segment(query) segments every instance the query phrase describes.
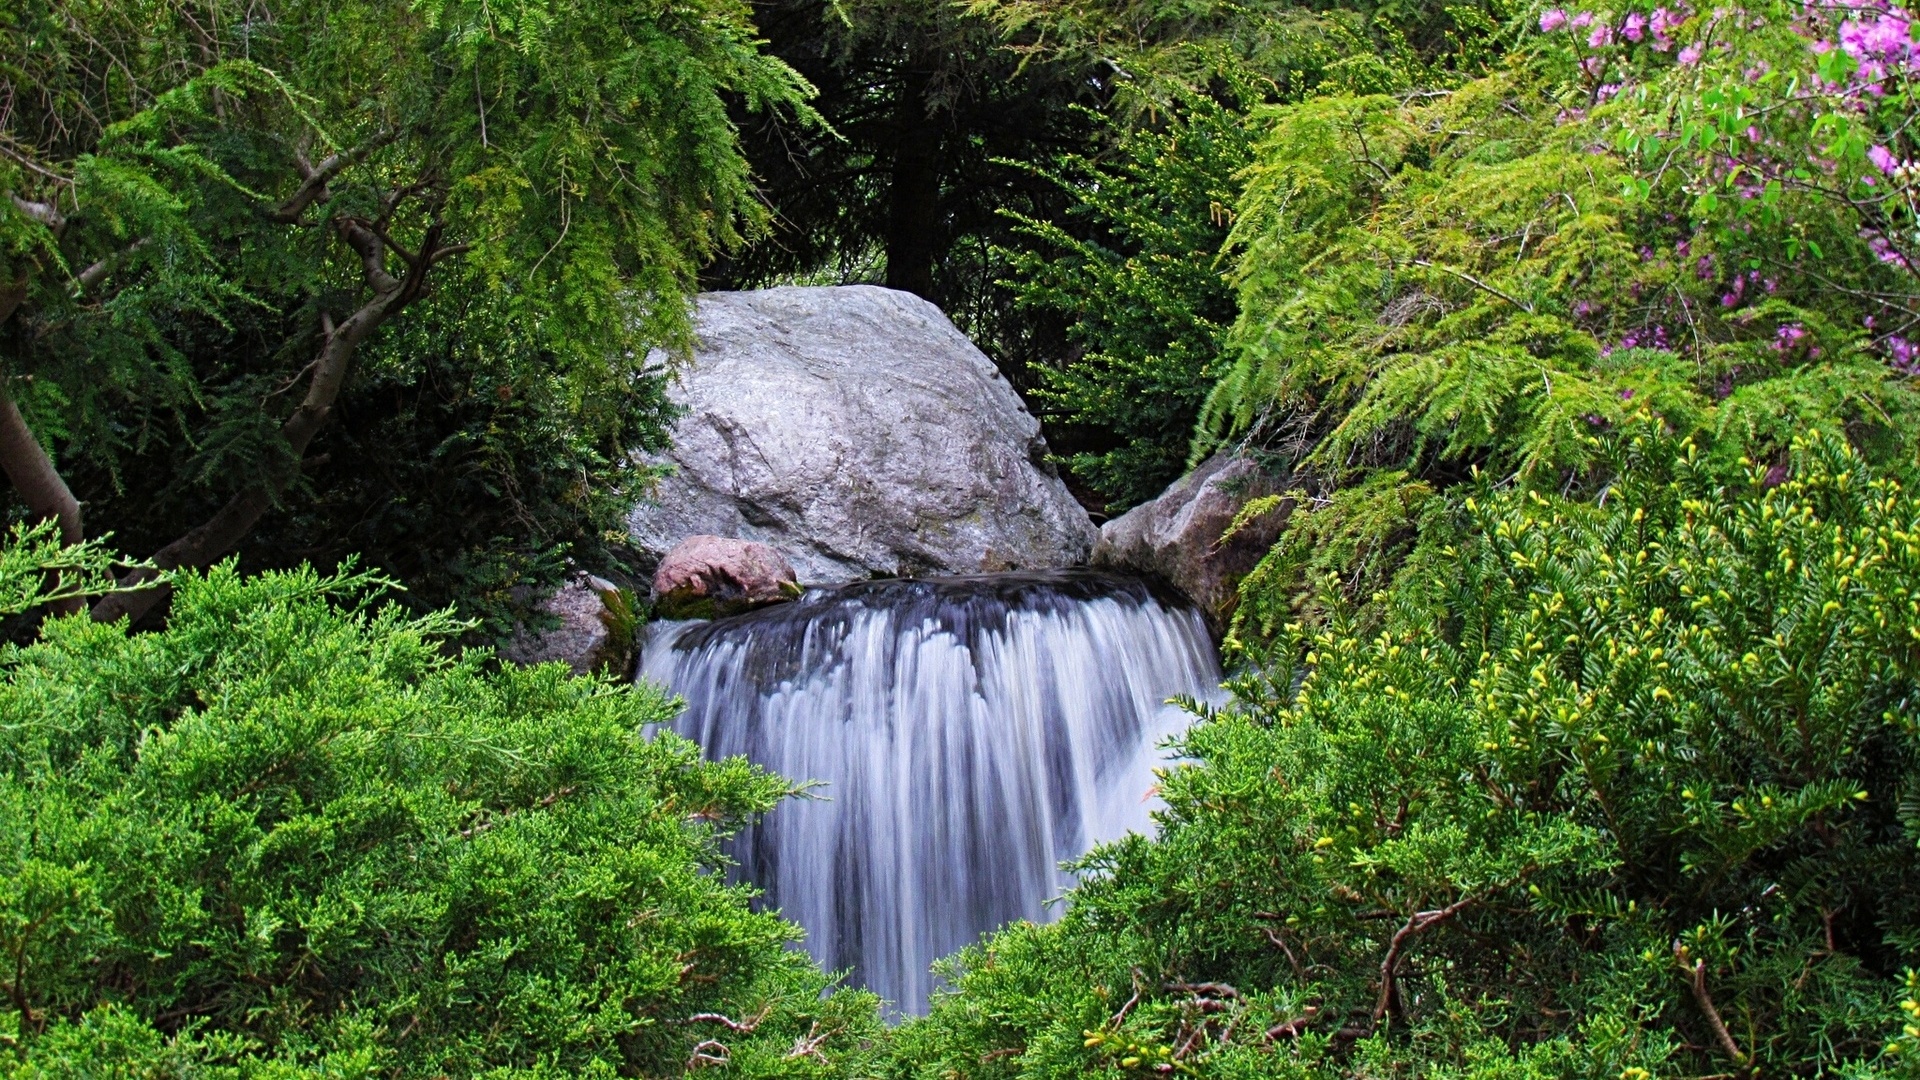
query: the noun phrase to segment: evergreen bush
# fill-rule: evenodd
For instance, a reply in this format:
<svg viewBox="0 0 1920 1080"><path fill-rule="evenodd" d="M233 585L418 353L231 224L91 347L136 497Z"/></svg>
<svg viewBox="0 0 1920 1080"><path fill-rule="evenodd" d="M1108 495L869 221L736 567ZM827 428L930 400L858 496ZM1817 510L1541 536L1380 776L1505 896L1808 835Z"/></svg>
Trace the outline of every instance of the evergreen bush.
<svg viewBox="0 0 1920 1080"><path fill-rule="evenodd" d="M561 665L493 670L485 653L449 651L458 623L377 604L373 578L298 571L244 577L227 564L204 574L176 574L177 598L166 630L139 635L80 616L47 622L40 643L0 655L0 1075L23 1077L348 1076L659 1076L710 1063L744 1075L839 1076L860 1061L879 1027L871 994L832 990L778 915L749 912L745 887L726 885L718 841L789 792L789 784L738 759L706 763L691 742L647 731L676 708L656 690L571 677Z"/></svg>
<svg viewBox="0 0 1920 1080"><path fill-rule="evenodd" d="M1363 634L1337 604L1328 625L1291 624L1272 654L1235 680L1236 704L1204 715L1179 746L1188 761L1165 771L1159 838L1134 837L1091 854L1060 923L1014 926L961 953L946 969L955 989L899 1034L900 1076L1583 1076L1912 1075L1913 967L1920 958L1920 499L1832 435L1797 440L1784 480L1763 465L1730 475L1706 456L1642 426L1594 447L1620 476L1604 501L1571 500L1510 487L1449 501L1454 527L1430 532L1439 556L1395 588L1379 632Z"/></svg>

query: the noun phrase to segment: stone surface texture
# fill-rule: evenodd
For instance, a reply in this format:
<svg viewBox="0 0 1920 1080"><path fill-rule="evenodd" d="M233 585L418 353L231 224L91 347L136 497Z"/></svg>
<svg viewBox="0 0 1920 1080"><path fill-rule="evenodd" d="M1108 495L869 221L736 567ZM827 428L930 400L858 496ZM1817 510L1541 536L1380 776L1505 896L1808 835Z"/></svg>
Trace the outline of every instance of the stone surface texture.
<svg viewBox="0 0 1920 1080"><path fill-rule="evenodd" d="M630 660L631 641L617 641L603 594L618 592L613 583L592 575L578 574L568 579L556 593L539 603L539 609L559 619L558 627L538 632L522 626L499 652L503 659L523 665L557 661L566 663L579 675L607 666L620 666Z"/></svg>
<svg viewBox="0 0 1920 1080"><path fill-rule="evenodd" d="M1248 501L1287 490L1285 479L1270 476L1249 459L1222 453L1208 459L1157 497L1104 524L1090 561L1096 567L1157 577L1178 589L1202 609L1217 628L1223 625L1237 601L1236 585L1278 538L1291 511L1290 502L1250 523L1230 540L1220 542L1225 531Z"/></svg>
<svg viewBox="0 0 1920 1080"><path fill-rule="evenodd" d="M910 294L868 285L705 294L696 301L697 348L669 393L686 411L673 430L673 448L663 461L676 469L628 518L635 546L658 559L691 535L714 535L763 541L787 556L803 585L827 584L867 578L1065 567L1085 563L1097 534L1090 520L1049 465L1037 422L993 365L935 306Z"/></svg>
<svg viewBox="0 0 1920 1080"><path fill-rule="evenodd" d="M720 617L787 600L799 595L794 569L777 550L765 543L708 535L696 535L680 542L663 557L652 580L656 611L661 617L671 619Z"/></svg>

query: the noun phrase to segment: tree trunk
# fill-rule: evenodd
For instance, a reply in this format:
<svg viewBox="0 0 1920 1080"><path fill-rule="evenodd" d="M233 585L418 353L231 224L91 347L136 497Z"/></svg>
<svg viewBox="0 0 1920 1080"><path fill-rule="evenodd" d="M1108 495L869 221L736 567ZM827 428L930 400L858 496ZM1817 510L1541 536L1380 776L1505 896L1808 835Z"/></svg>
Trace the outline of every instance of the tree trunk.
<svg viewBox="0 0 1920 1080"><path fill-rule="evenodd" d="M929 117L926 100L930 77L922 71L908 74L896 114L898 132L890 181L890 213L886 239L887 287L911 292L930 300L934 298L933 270L938 253L941 132L934 119Z"/></svg>
<svg viewBox="0 0 1920 1080"><path fill-rule="evenodd" d="M0 465L26 505L30 520L56 520L64 543L76 544L85 539L80 505L27 424L14 401L0 390ZM4 325L25 301L31 276L23 274L15 281L0 287L0 325ZM81 610L85 603L76 597L51 605L57 613L68 614Z"/></svg>
<svg viewBox="0 0 1920 1080"><path fill-rule="evenodd" d="M32 520L52 519L58 521L63 542L75 545L85 539L80 505L31 431L15 403L8 397L0 396L0 465L27 506Z"/></svg>

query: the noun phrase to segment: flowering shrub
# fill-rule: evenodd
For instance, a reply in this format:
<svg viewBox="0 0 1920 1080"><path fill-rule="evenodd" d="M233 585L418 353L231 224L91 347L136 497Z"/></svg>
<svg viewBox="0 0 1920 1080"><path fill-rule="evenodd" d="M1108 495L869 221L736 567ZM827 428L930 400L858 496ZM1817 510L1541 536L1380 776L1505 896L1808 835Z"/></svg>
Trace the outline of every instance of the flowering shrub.
<svg viewBox="0 0 1920 1080"><path fill-rule="evenodd" d="M1630 106L1616 117L1615 145L1637 165L1636 192L1645 199L1671 169L1696 232L1710 231L1727 255L1766 266L1770 281L1810 253L1816 266L1833 266L1828 249L1859 244L1866 260L1893 271L1863 289L1841 279L1828 284L1864 309L1859 322L1870 347L1904 371L1913 369L1914 288L1920 281L1919 171L1911 128L1920 58L1910 13L1883 0L1777 3L1699 11L1679 0L1646 13L1549 9L1539 17L1542 48L1578 73L1569 86L1597 104L1624 96ZM1734 278L1720 302L1734 308L1753 278Z"/></svg>
<svg viewBox="0 0 1920 1080"><path fill-rule="evenodd" d="M1205 407L1197 451L1235 440L1285 455L1306 476L1289 536L1242 588L1241 627L1270 633L1313 599L1309 584L1336 571L1356 598L1383 586L1409 545L1431 494L1478 471L1557 492L1602 491L1610 480L1588 437L1644 412L1728 464L1744 457L1779 464L1792 437L1812 426L1843 432L1874 461L1911 463L1920 432L1920 396L1915 389L1920 277L1915 271L1915 47L1906 10L1888 5L1782 4L1704 9L1672 0L1615 8L1549 7L1527 15L1517 48L1503 65L1468 83L1397 96L1328 96L1270 111L1234 229L1240 309L1229 360Z"/></svg>

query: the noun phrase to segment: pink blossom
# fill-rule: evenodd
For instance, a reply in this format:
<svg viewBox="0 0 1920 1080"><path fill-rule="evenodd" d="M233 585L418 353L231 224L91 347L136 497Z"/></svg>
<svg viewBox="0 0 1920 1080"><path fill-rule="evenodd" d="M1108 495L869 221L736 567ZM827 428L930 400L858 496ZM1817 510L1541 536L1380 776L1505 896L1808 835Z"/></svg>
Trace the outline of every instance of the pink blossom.
<svg viewBox="0 0 1920 1080"><path fill-rule="evenodd" d="M1878 344L1887 352L1895 370L1903 374L1913 375L1920 372L1920 346L1898 335L1889 335Z"/></svg>
<svg viewBox="0 0 1920 1080"><path fill-rule="evenodd" d="M1684 66L1691 66L1698 63L1702 56L1703 52L1702 46L1698 43L1688 45L1679 52L1676 57L1677 62Z"/></svg>
<svg viewBox="0 0 1920 1080"><path fill-rule="evenodd" d="M1589 56L1582 61L1580 65L1582 71L1591 78L1597 78L1605 68L1605 63L1602 57L1596 56Z"/></svg>
<svg viewBox="0 0 1920 1080"><path fill-rule="evenodd" d="M1594 27L1587 39L1587 44L1593 48L1601 48L1611 45L1614 40L1614 30L1609 26L1603 23Z"/></svg>
<svg viewBox="0 0 1920 1080"><path fill-rule="evenodd" d="M1540 16L1539 25L1542 32L1553 32L1561 29L1567 24L1568 18L1567 14L1563 9L1553 8L1545 11Z"/></svg>
<svg viewBox="0 0 1920 1080"><path fill-rule="evenodd" d="M1882 173L1889 176L1893 175L1901 165L1891 152L1884 146L1876 144L1869 148L1866 155L1871 164Z"/></svg>
<svg viewBox="0 0 1920 1080"><path fill-rule="evenodd" d="M1574 29L1581 29L1593 24L1594 20L1594 16L1592 12L1588 11L1582 11L1575 14L1571 17L1570 24Z"/></svg>
<svg viewBox="0 0 1920 1080"><path fill-rule="evenodd" d="M1623 37L1630 42L1640 42L1645 35L1645 30L1647 23L1646 17L1636 12L1628 15L1625 20L1621 32Z"/></svg>

